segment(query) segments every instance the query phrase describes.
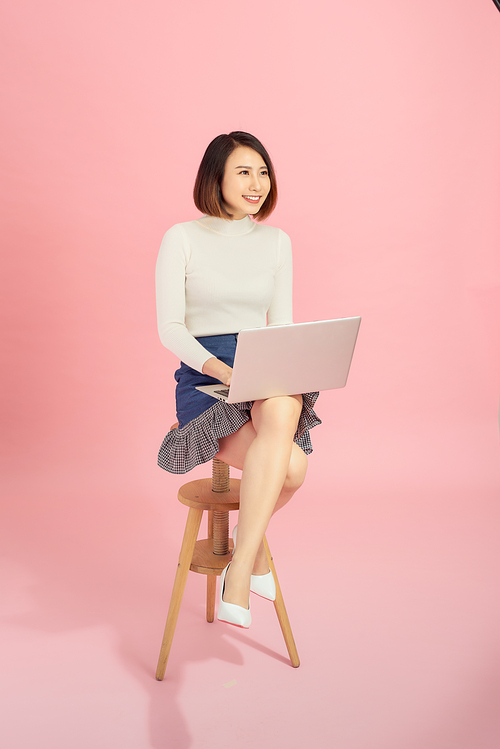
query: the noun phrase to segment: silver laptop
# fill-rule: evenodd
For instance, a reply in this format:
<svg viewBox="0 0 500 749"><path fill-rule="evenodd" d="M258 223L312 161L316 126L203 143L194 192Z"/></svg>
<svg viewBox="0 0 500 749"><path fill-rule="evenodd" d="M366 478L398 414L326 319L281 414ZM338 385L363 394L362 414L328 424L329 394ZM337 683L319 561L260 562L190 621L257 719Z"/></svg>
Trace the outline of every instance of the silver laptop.
<svg viewBox="0 0 500 749"><path fill-rule="evenodd" d="M290 395L345 387L361 320L360 316L340 319L249 329L239 332L230 387L221 384L201 386L197 389L214 397L232 403L256 400L282 395Z"/></svg>

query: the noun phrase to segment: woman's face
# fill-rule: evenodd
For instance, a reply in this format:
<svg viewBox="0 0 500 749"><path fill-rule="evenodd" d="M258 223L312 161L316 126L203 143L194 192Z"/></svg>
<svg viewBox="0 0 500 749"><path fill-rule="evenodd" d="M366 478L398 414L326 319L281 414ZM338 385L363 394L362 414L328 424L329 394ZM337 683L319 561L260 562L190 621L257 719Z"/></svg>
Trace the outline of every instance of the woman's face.
<svg viewBox="0 0 500 749"><path fill-rule="evenodd" d="M221 186L223 200L225 207L233 216L233 220L240 220L249 214L254 215L258 213L264 202L270 190L270 180L267 167L261 156L251 148L243 146L239 146L231 153L226 162L224 175Z"/></svg>

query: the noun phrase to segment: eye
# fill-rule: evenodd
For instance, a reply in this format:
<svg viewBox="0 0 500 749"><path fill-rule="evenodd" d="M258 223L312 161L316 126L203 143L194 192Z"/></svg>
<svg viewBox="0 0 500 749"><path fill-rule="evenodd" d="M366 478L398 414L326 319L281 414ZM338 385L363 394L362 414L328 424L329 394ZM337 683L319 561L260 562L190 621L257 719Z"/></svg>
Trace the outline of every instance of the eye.
<svg viewBox="0 0 500 749"><path fill-rule="evenodd" d="M268 176L268 171L266 170L262 170L261 173L262 176Z"/></svg>
<svg viewBox="0 0 500 749"><path fill-rule="evenodd" d="M243 174L247 175L249 174L248 170L243 170L239 172L239 174Z"/></svg>

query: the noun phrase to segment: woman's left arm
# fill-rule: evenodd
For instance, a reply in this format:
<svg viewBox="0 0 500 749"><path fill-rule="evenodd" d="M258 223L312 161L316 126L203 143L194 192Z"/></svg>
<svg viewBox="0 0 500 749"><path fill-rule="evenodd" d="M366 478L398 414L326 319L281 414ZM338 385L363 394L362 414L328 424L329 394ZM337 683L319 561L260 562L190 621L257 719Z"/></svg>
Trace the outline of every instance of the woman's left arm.
<svg viewBox="0 0 500 749"><path fill-rule="evenodd" d="M293 284L293 267L291 241L288 235L279 229L278 240L276 269L273 299L269 308L267 317L269 325L291 324L293 321L292 288Z"/></svg>

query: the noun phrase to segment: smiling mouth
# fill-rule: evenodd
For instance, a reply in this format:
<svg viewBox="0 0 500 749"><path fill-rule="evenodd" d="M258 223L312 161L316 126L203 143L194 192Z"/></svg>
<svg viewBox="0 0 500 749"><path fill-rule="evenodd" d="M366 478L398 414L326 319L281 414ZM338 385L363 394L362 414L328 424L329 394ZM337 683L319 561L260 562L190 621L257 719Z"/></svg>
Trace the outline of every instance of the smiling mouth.
<svg viewBox="0 0 500 749"><path fill-rule="evenodd" d="M243 195L243 197L246 201L251 203L256 204L260 201L261 197L262 196L251 196Z"/></svg>

